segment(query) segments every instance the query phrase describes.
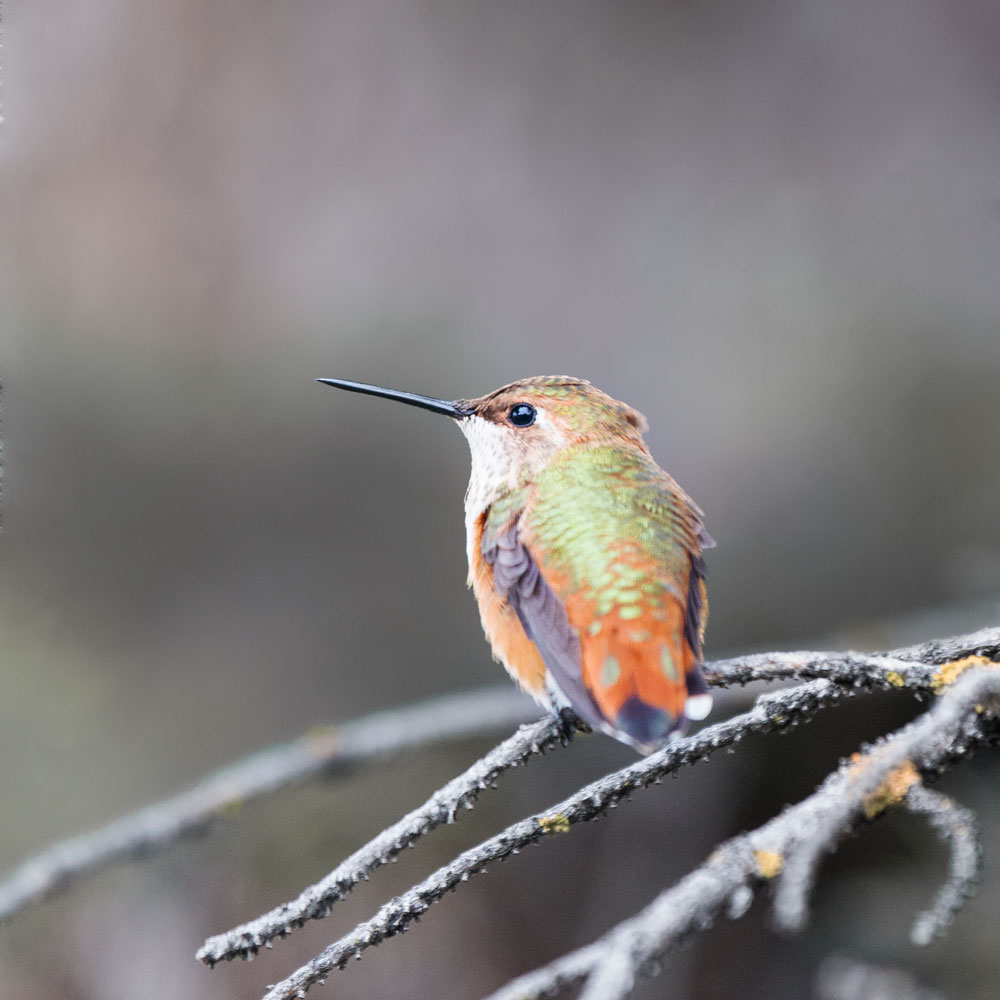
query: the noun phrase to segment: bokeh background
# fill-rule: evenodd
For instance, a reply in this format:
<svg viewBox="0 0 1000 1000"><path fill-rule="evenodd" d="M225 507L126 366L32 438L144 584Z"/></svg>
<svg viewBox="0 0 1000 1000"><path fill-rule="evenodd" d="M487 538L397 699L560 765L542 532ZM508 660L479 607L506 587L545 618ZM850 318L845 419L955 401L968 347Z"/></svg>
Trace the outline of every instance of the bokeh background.
<svg viewBox="0 0 1000 1000"><path fill-rule="evenodd" d="M454 399L534 373L580 374L647 413L652 451L704 507L712 534L710 654L819 641L882 647L996 622L1000 604L1000 328L1000 9L994 0L785 0L677 2L301 0L297 3L10 0L4 4L0 210L0 322L5 460L0 543L0 867L194 782L208 770L317 724L497 679L465 581L462 501L468 458L459 434L432 415L316 386L315 376L353 377ZM17 999L251 998L453 853L632 756L608 739L591 737L509 776L478 807L364 886L332 915L254 963L206 971L191 958L203 938L289 898L487 748L486 739L423 752L343 782L313 785L246 809L211 837L103 874L0 929L0 996ZM785 738L759 740L503 866L443 902L415 929L334 978L317 997L473 997L595 936L646 903L727 837L807 794L840 757L917 710L908 698L860 698ZM909 921L944 876L944 852L918 820L891 817L847 844L824 869L812 929L790 941L769 932L765 907L703 935L637 996L730 1000L809 995L819 961L832 952L905 967L947 998L996 996L1000 815L991 760L980 759L942 784L981 815L987 852L984 884L944 941L918 953L906 943Z"/></svg>

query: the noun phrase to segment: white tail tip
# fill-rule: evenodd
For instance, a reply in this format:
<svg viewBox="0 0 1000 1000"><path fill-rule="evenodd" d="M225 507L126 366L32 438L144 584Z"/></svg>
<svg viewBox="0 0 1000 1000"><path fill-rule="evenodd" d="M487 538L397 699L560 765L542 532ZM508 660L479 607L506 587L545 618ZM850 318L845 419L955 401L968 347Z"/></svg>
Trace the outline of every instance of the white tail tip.
<svg viewBox="0 0 1000 1000"><path fill-rule="evenodd" d="M700 721L704 719L709 715L712 708L712 697L708 694L699 694L687 698L685 704L684 713L686 717L693 721Z"/></svg>

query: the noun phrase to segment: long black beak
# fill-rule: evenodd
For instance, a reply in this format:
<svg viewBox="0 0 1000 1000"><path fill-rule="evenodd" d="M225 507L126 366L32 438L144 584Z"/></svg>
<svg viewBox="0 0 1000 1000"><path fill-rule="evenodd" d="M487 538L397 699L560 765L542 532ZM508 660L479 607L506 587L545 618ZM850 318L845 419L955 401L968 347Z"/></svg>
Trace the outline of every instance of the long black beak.
<svg viewBox="0 0 1000 1000"><path fill-rule="evenodd" d="M455 419L463 419L471 415L471 411L460 407L456 403L403 391L386 388L370 384L338 379L316 379L319 382L349 391L382 397L395 400L449 416Z"/></svg>

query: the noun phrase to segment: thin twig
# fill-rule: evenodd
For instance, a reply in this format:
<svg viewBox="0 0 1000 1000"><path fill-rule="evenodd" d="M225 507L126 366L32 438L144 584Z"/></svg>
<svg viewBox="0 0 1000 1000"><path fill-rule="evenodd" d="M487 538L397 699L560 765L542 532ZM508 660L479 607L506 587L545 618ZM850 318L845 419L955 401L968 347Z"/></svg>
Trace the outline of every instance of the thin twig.
<svg viewBox="0 0 1000 1000"><path fill-rule="evenodd" d="M995 726L973 710L978 700L1000 693L1000 669L981 669L961 678L932 710L867 753L870 766L859 769L857 762L846 763L830 776L815 793L753 831L727 840L699 867L633 917L616 926L597 941L542 968L513 980L491 995L487 1000L534 1000L586 980L580 1000L614 1000L628 995L636 979L649 974L654 965L691 935L710 926L727 908L734 895L756 891L781 872L784 860L826 833L832 816L840 813L844 799L854 802L855 808L848 811L854 825L866 815L858 797L859 772L868 784L868 774L885 773L884 761L910 758L920 774L931 778L999 738Z"/></svg>
<svg viewBox="0 0 1000 1000"><path fill-rule="evenodd" d="M59 843L18 866L0 884L0 920L9 919L23 908L50 895L82 877L122 860L148 856L168 847L181 838L201 832L212 823L234 813L234 807L312 777L328 775L360 764L398 755L401 751L489 732L515 724L538 714L529 701L508 685L442 697L397 710L383 711L343 725L317 728L294 742L278 745L206 777L198 786L121 818L96 831Z"/></svg>
<svg viewBox="0 0 1000 1000"><path fill-rule="evenodd" d="M826 679L817 679L797 686L762 695L750 711L673 742L652 755L592 783L547 810L524 819L462 854L415 886L383 906L376 915L324 950L320 955L268 991L265 1000L283 1000L304 995L305 991L364 950L404 931L408 925L459 884L484 871L488 864L503 859L544 838L568 831L571 826L601 815L637 790L648 787L679 768L698 761L753 734L764 733L792 726L842 696L843 690Z"/></svg>
<svg viewBox="0 0 1000 1000"><path fill-rule="evenodd" d="M926 815L931 824L948 844L950 849L948 878L937 894L931 906L918 916L911 931L911 939L915 945L929 945L936 936L943 934L954 915L972 893L980 875L981 857L977 826L973 813L939 791L928 789L918 784L909 789L906 799L906 807L914 813Z"/></svg>
<svg viewBox="0 0 1000 1000"><path fill-rule="evenodd" d="M558 744L562 736L559 723L552 715L525 726L436 792L423 804L383 831L343 862L321 881L307 888L295 900L284 904L248 923L207 940L197 954L199 960L209 965L237 957L248 957L277 937L285 936L308 920L326 917L336 901L345 897L358 882L430 831L443 823L452 823L459 809L471 808L480 791L493 784L504 771Z"/></svg>

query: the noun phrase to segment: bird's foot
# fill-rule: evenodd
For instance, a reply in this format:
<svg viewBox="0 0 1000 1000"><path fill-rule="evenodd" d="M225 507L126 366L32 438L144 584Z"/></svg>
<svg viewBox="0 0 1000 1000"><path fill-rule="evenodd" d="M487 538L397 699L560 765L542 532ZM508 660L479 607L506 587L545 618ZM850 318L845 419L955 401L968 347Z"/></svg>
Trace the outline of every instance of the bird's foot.
<svg viewBox="0 0 1000 1000"><path fill-rule="evenodd" d="M591 732L590 727L582 720L576 714L571 708L563 707L557 712L558 731L560 742L564 747L568 746L576 732Z"/></svg>

